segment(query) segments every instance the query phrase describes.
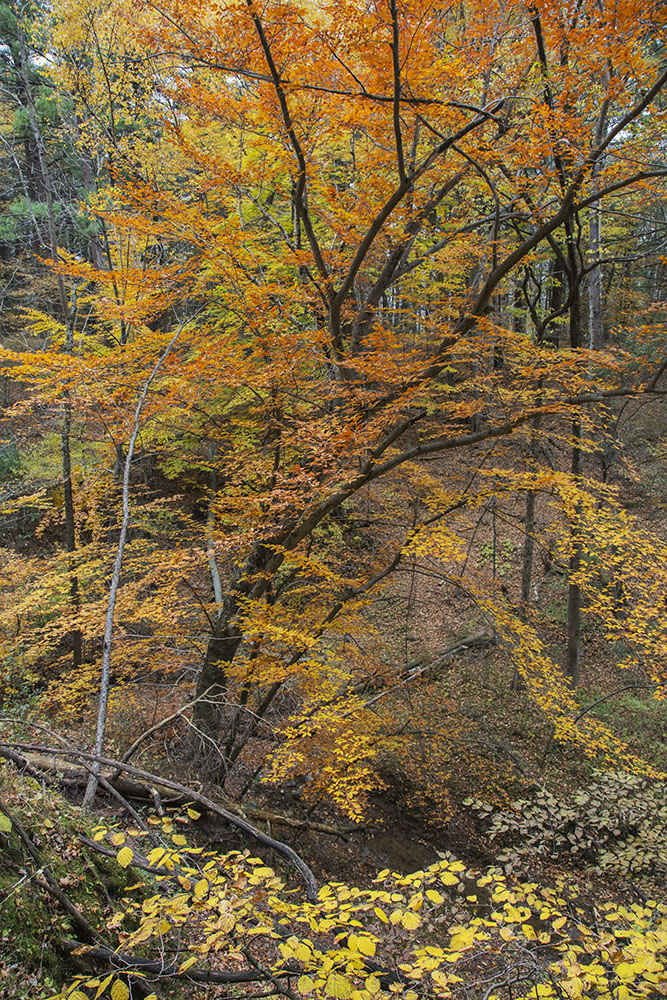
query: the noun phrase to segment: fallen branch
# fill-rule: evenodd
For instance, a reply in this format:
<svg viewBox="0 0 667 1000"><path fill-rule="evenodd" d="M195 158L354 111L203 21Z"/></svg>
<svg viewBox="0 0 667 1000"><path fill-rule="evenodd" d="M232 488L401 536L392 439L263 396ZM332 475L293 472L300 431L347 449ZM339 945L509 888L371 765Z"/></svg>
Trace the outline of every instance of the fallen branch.
<svg viewBox="0 0 667 1000"><path fill-rule="evenodd" d="M155 973L163 978L180 978L206 984L227 984L249 982L272 981L279 976L287 976L295 972L270 973L254 969L234 971L197 970L190 968L181 973L179 969L181 963L177 960L170 962L145 958L116 951L108 947L99 945L88 947L78 941L68 940L63 943L71 952L77 952L77 957L106 963L115 970L125 972Z"/></svg>
<svg viewBox="0 0 667 1000"><path fill-rule="evenodd" d="M342 828L338 828L308 820L291 817L261 809L251 808L245 810L246 815L250 815L254 819L271 824L283 826L298 830L308 830L330 836L336 837L347 842L348 834L365 829L359 825L352 825Z"/></svg>
<svg viewBox="0 0 667 1000"><path fill-rule="evenodd" d="M493 645L496 641L494 636L486 632L477 632L458 641L424 662L422 657L406 665L401 674L398 682L381 691L363 704L368 708L406 684L430 674L434 674L456 654L469 648Z"/></svg>
<svg viewBox="0 0 667 1000"><path fill-rule="evenodd" d="M451 645L441 650L425 662L423 657L418 658L409 663L404 667L399 679L403 681L408 681L435 671L446 663L453 656L459 652L472 648L482 648L495 644L496 640L495 636L485 631L478 631L460 639Z"/></svg>

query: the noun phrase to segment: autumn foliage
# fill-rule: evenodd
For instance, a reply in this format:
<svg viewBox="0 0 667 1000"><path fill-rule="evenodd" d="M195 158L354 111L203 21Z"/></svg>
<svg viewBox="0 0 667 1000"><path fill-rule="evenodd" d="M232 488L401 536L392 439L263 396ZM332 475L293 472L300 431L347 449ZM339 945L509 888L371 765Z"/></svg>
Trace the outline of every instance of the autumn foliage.
<svg viewBox="0 0 667 1000"><path fill-rule="evenodd" d="M101 781L107 792L138 750L167 760L238 804L257 786L297 789L304 816L323 804L336 821L363 823L376 792L401 789L403 805L441 831L457 812L464 782L494 838L525 833L525 846L481 872L447 854L429 868L408 875L386 870L364 887L331 880L304 902L300 887L247 851L218 852L198 844L195 807L129 828L100 823L87 847L138 873L107 924L114 943L90 925L85 945L64 937L58 947L111 973L78 975L58 998L151 996L147 982L207 982L317 1000L443 996L636 1000L665 991L666 907L637 889L634 905L595 899L562 874L540 886L523 867L525 856L601 851L626 821L627 851L659 832L661 766L624 743L580 698L578 683L592 665L583 632L625 678L660 701L667 695L667 545L621 489L642 476L619 440L626 405L658 409L665 390L667 331L663 298L667 7L662 0L483 0L446 5L418 0L233 0L203 5L186 0L59 0L50 7L0 4L2 142L22 189L0 231L2 274L23 228L33 226L5 290L12 312L0 344L3 435L22 455L0 463L0 690L4 704L0 752L40 779L81 780L29 757L46 751L86 766L88 808ZM467 718L442 673L471 650L506 661L508 687L541 718L546 748L615 771L574 807L536 784L520 756L486 731L484 712ZM14 865L39 862L35 839L52 837L53 822L30 834L0 801L0 842ZM583 807L619 791L651 799L596 828ZM86 931L87 918L62 902L66 884L43 863L37 883ZM555 579L564 611L556 630L538 583L538 561ZM414 613L418 587L456 624L428 627ZM545 854L543 830L557 813L565 826ZM511 803L509 767L519 773L526 797ZM60 195L76 185L78 204Z"/></svg>
<svg viewBox="0 0 667 1000"><path fill-rule="evenodd" d="M596 460L612 438L616 401L660 396L665 333L660 321L636 328L621 303L605 349L589 331L583 305L598 263L581 244L600 203L619 214L663 196L665 170L659 156L667 72L657 38L667 22L664 3L491 3L267 3L110 3L103 12L81 0L63 0L45 21L57 84L73 110L77 149L103 166L84 206L99 234L99 252L85 256L59 247L51 268L68 294L68 308L26 312L29 348L2 347L1 358L20 389L6 419L23 428L44 414L62 423L61 441L74 442L72 539L65 549L49 541L69 517L58 489L41 488L18 503L33 505L48 555L5 550L2 625L5 657L33 682L49 666L41 705L51 713L89 710L105 652L112 694L147 676L174 681L181 704L192 699L196 752L219 782L234 790L260 751L268 781L308 777L307 797L329 799L356 820L383 779L377 758L389 752L410 761L397 690L419 679L422 721L429 715L428 672L406 673L372 603L391 594L397 570L426 563L484 619L559 742L625 768L655 774L591 716L582 717L575 689L578 662L557 662L541 636L539 612L497 578L474 572L469 556L477 520L501 503L538 503L539 523L524 518L524 545L543 545L566 574L571 606L568 642L577 645L580 611L664 697L666 545L626 512L615 487L593 476ZM455 720L443 738L455 740L465 727ZM4 684L16 688L15 667Z"/></svg>

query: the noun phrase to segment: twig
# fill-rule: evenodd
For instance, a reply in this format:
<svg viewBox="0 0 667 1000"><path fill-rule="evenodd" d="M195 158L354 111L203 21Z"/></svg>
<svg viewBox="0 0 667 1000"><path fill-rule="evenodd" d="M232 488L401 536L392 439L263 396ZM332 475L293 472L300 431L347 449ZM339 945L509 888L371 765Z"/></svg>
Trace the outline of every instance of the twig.
<svg viewBox="0 0 667 1000"><path fill-rule="evenodd" d="M196 703L207 696L210 690L210 688L196 698L187 703L174 713L158 722L142 733L125 752L121 758L122 763L129 761L141 744L153 734L181 716L189 709L193 707ZM118 770L117 774L121 773Z"/></svg>
<svg viewBox="0 0 667 1000"><path fill-rule="evenodd" d="M622 687L598 699L578 714L573 721L574 725L589 712L594 708L621 693L630 690L654 690L650 685L638 683L634 683Z"/></svg>
<svg viewBox="0 0 667 1000"><path fill-rule="evenodd" d="M272 982L278 992L291 1000L300 1000L300 996L286 986L282 984L278 981L273 973L256 960L247 947L242 947L241 951L253 968L265 978Z"/></svg>

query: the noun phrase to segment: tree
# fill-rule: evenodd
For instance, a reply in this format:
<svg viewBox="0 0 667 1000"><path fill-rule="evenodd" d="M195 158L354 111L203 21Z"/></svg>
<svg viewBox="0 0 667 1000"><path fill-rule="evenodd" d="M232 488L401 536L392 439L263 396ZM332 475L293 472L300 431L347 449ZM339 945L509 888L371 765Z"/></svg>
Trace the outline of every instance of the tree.
<svg viewBox="0 0 667 1000"><path fill-rule="evenodd" d="M367 762L386 727L368 721L368 689L396 679L381 636L371 636L363 605L406 556L428 551L445 566L462 552L455 518L503 492L546 490L566 514L598 545L610 545L618 507L600 515L597 488L582 482L581 468L514 472L492 448L499 441L558 434L580 453L593 450L590 406L640 392L659 395L661 367L643 367L617 351L588 354L582 347L578 243L581 214L614 194L662 191L663 165L640 166L657 123L667 68L647 42L667 17L663 4L653 2L637 17L633 5L584 4L571 16L547 0L529 8L472 2L446 11L393 0L382 6L269 4L214 8L206 18L185 3L111 8L102 25L121 24L126 51L136 54L133 74L113 76L110 34L88 31L76 61L80 102L107 91L109 120L141 111L132 128L105 128L97 140L113 162L112 183L95 204L110 243L107 269L71 257L59 268L84 287L79 301L97 317L81 334L77 359L37 353L22 358L17 373L48 395L56 372L80 383L78 395L89 433L107 431L117 450L138 392L179 323L202 309L153 385L150 429L142 436L143 453L156 452L160 468L204 499L206 530L191 511L171 536L150 513L135 529L135 558L124 589L128 609L149 603L163 622L165 610L203 641L194 718L202 746L214 749L219 776L233 766L283 696L295 701L288 737L294 766L301 736L327 743L340 779L321 773L354 812L370 780ZM572 723L577 706L534 633L499 592L451 572L455 585L466 588L516 655L530 689L567 737L614 749L607 735ZM540 337L502 327L492 311L528 268L548 270L553 259L551 300L542 327L568 314L571 348L556 352ZM330 543L348 517L371 540L363 572ZM436 485L421 462L452 452L468 465L452 490ZM646 591L636 611L650 625L641 655L663 644L657 593ZM596 570L568 551L571 586L597 589ZM615 631L606 598L590 598ZM397 525L396 507L409 505L414 517ZM212 571L210 590L202 597L201 570ZM640 534L645 550L660 543ZM178 534L178 552L164 554ZM80 23L96 26L93 10Z"/></svg>

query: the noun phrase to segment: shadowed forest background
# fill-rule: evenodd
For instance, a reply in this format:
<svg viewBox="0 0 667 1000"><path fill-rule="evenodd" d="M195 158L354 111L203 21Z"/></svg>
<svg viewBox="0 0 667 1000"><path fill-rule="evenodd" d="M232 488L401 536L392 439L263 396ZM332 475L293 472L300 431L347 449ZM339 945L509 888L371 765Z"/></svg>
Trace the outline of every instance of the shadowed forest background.
<svg viewBox="0 0 667 1000"><path fill-rule="evenodd" d="M373 996L632 1000L666 993L667 593L665 395L667 391L666 6L602 0L461 3L247 0L206 4L62 0L55 4L0 2L0 568L0 998L290 997L368 1000Z"/></svg>

